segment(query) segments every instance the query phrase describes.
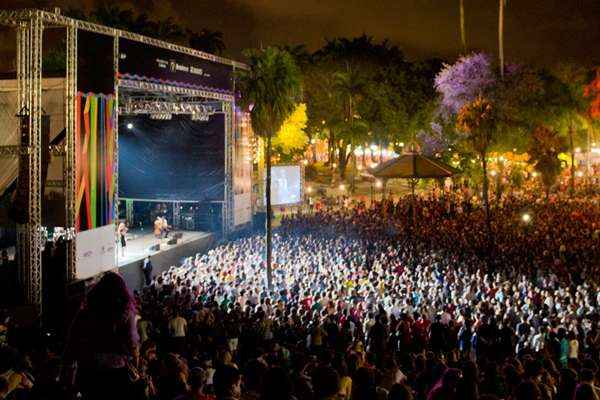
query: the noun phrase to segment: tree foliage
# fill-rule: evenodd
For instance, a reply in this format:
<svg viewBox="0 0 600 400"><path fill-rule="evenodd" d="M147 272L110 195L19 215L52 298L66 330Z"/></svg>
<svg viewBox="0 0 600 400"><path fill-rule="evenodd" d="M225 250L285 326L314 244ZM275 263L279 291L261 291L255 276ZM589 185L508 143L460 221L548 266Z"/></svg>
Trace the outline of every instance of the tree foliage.
<svg viewBox="0 0 600 400"><path fill-rule="evenodd" d="M547 195L554 184L558 175L560 174L561 166L561 162L558 155L568 149L566 139L555 131L545 126L539 125L532 133L530 137L529 144L528 153L530 157L529 163L541 174L542 182L546 190Z"/></svg>
<svg viewBox="0 0 600 400"><path fill-rule="evenodd" d="M273 140L273 146L286 155L291 155L305 149L308 144L308 138L305 130L307 122L306 108L306 104L301 103L296 106L294 111L286 118Z"/></svg>

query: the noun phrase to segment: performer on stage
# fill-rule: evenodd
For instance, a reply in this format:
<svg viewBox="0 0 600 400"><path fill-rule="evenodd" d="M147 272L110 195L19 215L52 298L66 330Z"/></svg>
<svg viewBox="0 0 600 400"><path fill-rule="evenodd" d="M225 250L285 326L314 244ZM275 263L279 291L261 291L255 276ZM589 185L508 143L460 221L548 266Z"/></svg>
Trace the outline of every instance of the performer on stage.
<svg viewBox="0 0 600 400"><path fill-rule="evenodd" d="M154 234L157 239L159 239L161 238L162 228L162 218L159 216L157 216L154 222Z"/></svg>
<svg viewBox="0 0 600 400"><path fill-rule="evenodd" d="M126 245L126 234L128 231L128 229L124 220L119 223L117 232L118 231L119 240L121 247L122 255L124 258L124 254Z"/></svg>
<svg viewBox="0 0 600 400"><path fill-rule="evenodd" d="M166 217L162 217L162 232L165 238L167 238L170 231L170 228L167 221Z"/></svg>

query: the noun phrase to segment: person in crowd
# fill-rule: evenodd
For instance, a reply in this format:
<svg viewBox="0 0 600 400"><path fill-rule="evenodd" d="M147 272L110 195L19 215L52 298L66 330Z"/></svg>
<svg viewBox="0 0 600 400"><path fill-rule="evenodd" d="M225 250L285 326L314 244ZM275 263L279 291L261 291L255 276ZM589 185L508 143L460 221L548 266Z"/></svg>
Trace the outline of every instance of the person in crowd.
<svg viewBox="0 0 600 400"><path fill-rule="evenodd" d="M345 399L568 400L595 397L600 359L600 262L600 246L594 234L600 225L600 205L597 198L573 199L557 197L539 204L526 194L503 197L494 208L492 224L494 232L493 247L488 243L482 207L451 192L443 199L434 195L417 197L412 212L405 198L397 202L388 199L370 204L348 200L345 206L324 204L310 214L286 214L274 234L272 288L265 283L264 236L250 234L216 246L203 254L193 255L158 275L132 298L119 276L108 272L91 290L73 324L64 358L64 382L87 398L123 398L124 393L151 399ZM526 207L534 218L526 226L519 217ZM418 222L409 233L405 228L413 211ZM20 335L8 335L9 344ZM28 366L12 371L30 371ZM138 331L142 345L138 353Z"/></svg>
<svg viewBox="0 0 600 400"><path fill-rule="evenodd" d="M64 354L65 382L75 387L81 394L84 399L100 399L115 398L133 392L134 388L132 374L137 365L138 349L138 338L135 320L135 307L134 300L122 278L118 274L110 272L103 275L87 295L82 308L77 315L72 325Z"/></svg>

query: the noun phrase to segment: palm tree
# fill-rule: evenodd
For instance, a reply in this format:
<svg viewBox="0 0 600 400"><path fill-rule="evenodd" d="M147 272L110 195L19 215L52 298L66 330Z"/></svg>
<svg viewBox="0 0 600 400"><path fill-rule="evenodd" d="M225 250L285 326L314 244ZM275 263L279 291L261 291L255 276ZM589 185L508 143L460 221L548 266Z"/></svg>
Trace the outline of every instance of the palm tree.
<svg viewBox="0 0 600 400"><path fill-rule="evenodd" d="M462 50L465 55L467 50L466 38L465 19L464 4L464 0L460 0L459 4L460 12L460 28L461 38Z"/></svg>
<svg viewBox="0 0 600 400"><path fill-rule="evenodd" d="M265 153L266 165L266 247L267 281L268 288L272 290L272 217L271 194L271 139L281 127L286 118L295 110L301 91L301 82L300 73L293 58L289 53L275 47L269 47L260 50L256 49L248 50L244 54L248 59L249 70L242 70L239 74L239 86L243 101L251 110L252 125L255 132L266 139Z"/></svg>
<svg viewBox="0 0 600 400"><path fill-rule="evenodd" d="M499 0L499 11L498 30L499 52L500 73L502 78L504 78L504 13L507 0Z"/></svg>

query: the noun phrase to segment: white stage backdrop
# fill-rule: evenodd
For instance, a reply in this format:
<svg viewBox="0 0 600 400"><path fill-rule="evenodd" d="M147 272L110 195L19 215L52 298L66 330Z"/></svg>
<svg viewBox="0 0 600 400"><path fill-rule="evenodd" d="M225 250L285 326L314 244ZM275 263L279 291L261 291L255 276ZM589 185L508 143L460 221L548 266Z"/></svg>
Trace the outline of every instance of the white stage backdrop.
<svg viewBox="0 0 600 400"><path fill-rule="evenodd" d="M77 255L76 270L77 279L85 279L115 268L116 247L115 238L115 228L112 224L98 228L77 233L76 242Z"/></svg>
<svg viewBox="0 0 600 400"><path fill-rule="evenodd" d="M301 203L302 199L302 190L301 167L298 165L290 165L286 166L273 166L271 170L271 202L273 206L282 205L293 205Z"/></svg>

